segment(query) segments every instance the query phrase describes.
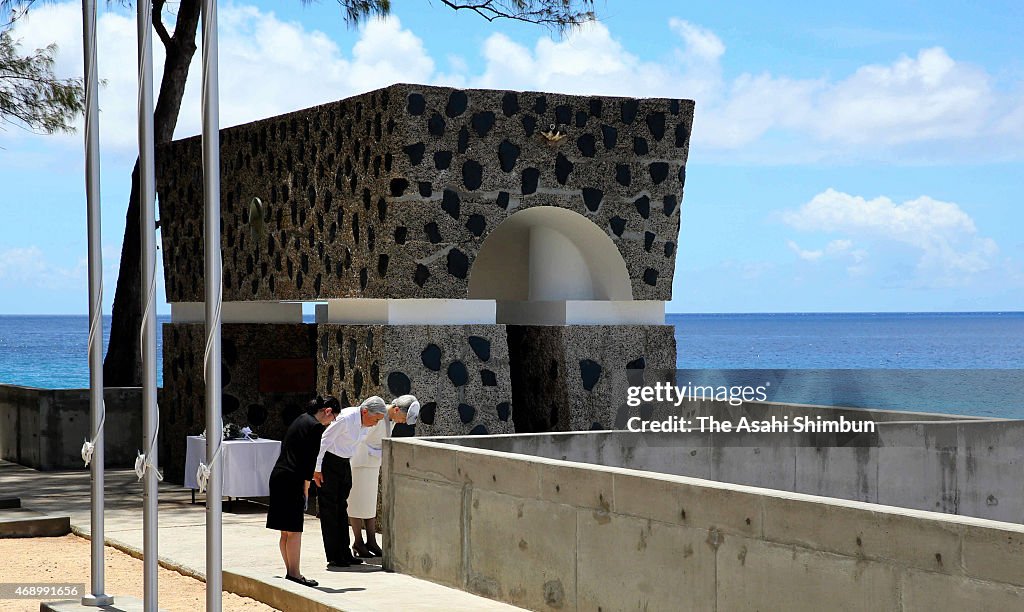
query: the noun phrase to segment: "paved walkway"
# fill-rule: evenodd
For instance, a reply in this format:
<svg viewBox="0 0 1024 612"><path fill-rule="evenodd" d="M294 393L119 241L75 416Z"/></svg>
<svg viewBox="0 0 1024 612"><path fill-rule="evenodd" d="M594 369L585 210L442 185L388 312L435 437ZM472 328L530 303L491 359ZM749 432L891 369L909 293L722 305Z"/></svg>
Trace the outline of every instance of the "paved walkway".
<svg viewBox="0 0 1024 612"><path fill-rule="evenodd" d="M377 564L334 570L327 570L318 519L307 517L302 545L302 574L319 581L319 588L303 587L283 579L283 565L278 547L278 532L265 529L265 506L237 500L230 511L223 512L223 564L225 589L254 598L281 609L326 611L367 612L403 610L446 611L512 611L518 608L416 578L382 570L379 559L370 560ZM79 533L89 534L89 471L41 472L0 460L0 497L20 497L25 507L44 512L70 514L72 527ZM205 565L205 511L201 501L193 506L189 490L161 482L159 493L159 555L162 563L186 574L203 577ZM142 487L131 470L107 470L105 532L107 543L129 551L142 549Z"/></svg>

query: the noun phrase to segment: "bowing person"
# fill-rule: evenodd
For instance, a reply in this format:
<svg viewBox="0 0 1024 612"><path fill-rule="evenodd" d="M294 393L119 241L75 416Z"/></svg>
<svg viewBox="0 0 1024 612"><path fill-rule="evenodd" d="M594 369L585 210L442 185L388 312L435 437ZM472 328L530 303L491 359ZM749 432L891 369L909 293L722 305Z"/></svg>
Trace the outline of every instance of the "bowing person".
<svg viewBox="0 0 1024 612"><path fill-rule="evenodd" d="M360 406L342 409L339 415L322 434L313 479L320 488L320 512L322 536L328 565L342 567L361 564L362 560L352 555L350 545L347 501L352 485L351 457L356 453L357 446L369 432L368 428L376 426L385 416L387 407L383 399L373 396L363 401Z"/></svg>
<svg viewBox="0 0 1024 612"><path fill-rule="evenodd" d="M321 435L327 426L335 419L339 404L335 398L324 399L318 396L307 404L306 412L300 415L290 424L282 441L279 457L271 474L269 482L270 497L266 528L281 531L279 546L286 570L285 578L306 586L317 586L317 581L305 578L300 571L301 536L303 529L303 521L310 480L313 476Z"/></svg>

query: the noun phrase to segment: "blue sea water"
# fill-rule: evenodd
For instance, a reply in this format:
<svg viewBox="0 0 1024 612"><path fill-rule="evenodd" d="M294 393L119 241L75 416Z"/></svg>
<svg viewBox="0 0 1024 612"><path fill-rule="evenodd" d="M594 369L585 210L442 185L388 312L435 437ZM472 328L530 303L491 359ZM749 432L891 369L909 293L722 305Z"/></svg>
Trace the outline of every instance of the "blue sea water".
<svg viewBox="0 0 1024 612"><path fill-rule="evenodd" d="M679 376L717 376L723 382L735 383L738 376L755 381L769 376L784 381L771 399L785 401L1024 418L1024 393L1024 313L868 313L860 314L736 314L668 315L666 322L675 327L678 368L684 371ZM87 316L0 316L0 383L47 388L84 388L88 386L87 344L88 324ZM160 325L169 318L158 317L157 356L161 355ZM105 339L109 329L109 316L105 321ZM157 364L158 384L163 369Z"/></svg>

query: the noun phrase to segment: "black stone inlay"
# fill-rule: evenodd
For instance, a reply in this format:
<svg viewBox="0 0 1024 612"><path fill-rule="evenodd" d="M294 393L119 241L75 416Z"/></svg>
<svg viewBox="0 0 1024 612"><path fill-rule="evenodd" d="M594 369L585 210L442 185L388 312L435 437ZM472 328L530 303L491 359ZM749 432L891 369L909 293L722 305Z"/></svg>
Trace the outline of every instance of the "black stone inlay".
<svg viewBox="0 0 1024 612"><path fill-rule="evenodd" d="M434 159L435 168L439 170L444 170L449 168L453 154L449 151L439 151L434 153L433 159Z"/></svg>
<svg viewBox="0 0 1024 612"><path fill-rule="evenodd" d="M444 134L446 124L441 115L435 112L433 113L428 121L428 131L431 135L439 137Z"/></svg>
<svg viewBox="0 0 1024 612"><path fill-rule="evenodd" d="M669 167L666 162L654 162L649 167L649 172L652 180L655 185L662 183L668 176Z"/></svg>
<svg viewBox="0 0 1024 612"><path fill-rule="evenodd" d="M472 127L479 137L485 137L494 125L495 121L495 114L491 111L485 111L483 112L475 113L471 120Z"/></svg>
<svg viewBox="0 0 1024 612"><path fill-rule="evenodd" d="M565 105L560 105L555 108L555 115L556 123L560 125L568 125L571 120L571 110L569 106Z"/></svg>
<svg viewBox="0 0 1024 612"><path fill-rule="evenodd" d="M422 288L431 275L427 267L422 264L418 264L414 273L413 279L417 286Z"/></svg>
<svg viewBox="0 0 1024 612"><path fill-rule="evenodd" d="M411 382L408 376L402 372L396 371L389 374L387 380L387 385L390 392L395 396L405 395L410 393L411 387Z"/></svg>
<svg viewBox="0 0 1024 612"><path fill-rule="evenodd" d="M379 385L379 379L380 371L378 362L374 361L370 367L370 374L371 380L374 385Z"/></svg>
<svg viewBox="0 0 1024 612"><path fill-rule="evenodd" d="M486 228L486 220L484 216L479 214L471 214L468 219L465 226L475 237L480 237Z"/></svg>
<svg viewBox="0 0 1024 612"><path fill-rule="evenodd" d="M468 276L469 260L466 254L457 248L452 248L447 255L447 271L453 276L460 279L464 279Z"/></svg>
<svg viewBox="0 0 1024 612"><path fill-rule="evenodd" d="M535 117L531 115L524 115L521 120L525 134L528 137L532 136L536 129L537 121Z"/></svg>
<svg viewBox="0 0 1024 612"><path fill-rule="evenodd" d="M236 411L241 406L238 398L229 394L222 394L222 414L230 414Z"/></svg>
<svg viewBox="0 0 1024 612"><path fill-rule="evenodd" d="M498 195L496 199L496 204L503 209L507 210L510 202L510 193L502 191Z"/></svg>
<svg viewBox="0 0 1024 612"><path fill-rule="evenodd" d="M646 252L650 252L653 246L654 241L656 237L654 233L647 231L644 238L644 248Z"/></svg>
<svg viewBox="0 0 1024 612"><path fill-rule="evenodd" d="M435 344L429 344L421 353L421 360L424 366L433 371L440 371L442 353L441 349Z"/></svg>
<svg viewBox="0 0 1024 612"><path fill-rule="evenodd" d="M501 169L506 172L512 171L521 152L518 146L505 139L499 144L498 151L498 156Z"/></svg>
<svg viewBox="0 0 1024 612"><path fill-rule="evenodd" d="M664 138L665 130L665 114L662 112L652 112L646 118L646 124L651 134L656 141L660 141Z"/></svg>
<svg viewBox="0 0 1024 612"><path fill-rule="evenodd" d="M585 207L592 212L596 212L600 206L604 194L602 190L590 187L587 187L582 190Z"/></svg>
<svg viewBox="0 0 1024 612"><path fill-rule="evenodd" d="M391 180L390 185L390 191L391 195L395 197L399 197L403 195L408 186L408 181L403 178L397 178Z"/></svg>
<svg viewBox="0 0 1024 612"><path fill-rule="evenodd" d="M600 431L605 429L602 423L596 421L591 424L590 430L595 431Z"/></svg>
<svg viewBox="0 0 1024 612"><path fill-rule="evenodd" d="M671 216L674 212L677 206L678 202L676 196L670 194L665 196L663 200L663 211L666 216Z"/></svg>
<svg viewBox="0 0 1024 612"><path fill-rule="evenodd" d="M424 231L428 239L432 244L436 244L442 242L442 237L439 231L438 224L435 222L431 222L424 225Z"/></svg>
<svg viewBox="0 0 1024 612"><path fill-rule="evenodd" d="M450 189L444 189L441 208L457 221L460 215L461 200L457 192Z"/></svg>
<svg viewBox="0 0 1024 612"><path fill-rule="evenodd" d="M422 181L418 183L418 190L421 197L425 198L429 198L432 194L432 183L427 181Z"/></svg>
<svg viewBox="0 0 1024 612"><path fill-rule="evenodd" d="M395 229L394 236L395 242L397 245L401 245L405 244L407 237L408 230L405 226L400 226Z"/></svg>
<svg viewBox="0 0 1024 612"><path fill-rule="evenodd" d="M519 107L518 94L510 92L504 95L502 101L502 111L506 117L510 117L519 111Z"/></svg>
<svg viewBox="0 0 1024 612"><path fill-rule="evenodd" d="M651 268L649 268L644 271L643 279L645 283L651 286L656 286L658 278L658 271Z"/></svg>
<svg viewBox="0 0 1024 612"><path fill-rule="evenodd" d="M426 105L424 95L417 93L412 93L408 95L407 110L410 115L418 116L423 114Z"/></svg>
<svg viewBox="0 0 1024 612"><path fill-rule="evenodd" d="M464 125L459 132L457 146L457 150L459 154L465 153L468 148L469 142L469 131Z"/></svg>
<svg viewBox="0 0 1024 612"><path fill-rule="evenodd" d="M236 363L238 356L237 348L233 340L227 339L222 339L222 357L229 365L233 365Z"/></svg>
<svg viewBox="0 0 1024 612"><path fill-rule="evenodd" d="M429 402L422 405L420 410L419 419L424 425L433 425L435 417L437 405L435 402Z"/></svg>
<svg viewBox="0 0 1024 612"><path fill-rule="evenodd" d="M590 391L595 387L601 375L602 371L600 364L588 359L584 359L579 362L582 383L585 390Z"/></svg>
<svg viewBox="0 0 1024 612"><path fill-rule="evenodd" d="M597 98L592 98L589 102L589 109L591 116L597 118L601 118L602 108L603 104L601 99Z"/></svg>
<svg viewBox="0 0 1024 612"><path fill-rule="evenodd" d="M425 144L421 142L404 147L404 151L408 157L411 165L415 166L421 164L425 151Z"/></svg>
<svg viewBox="0 0 1024 612"><path fill-rule="evenodd" d="M511 414L511 404L508 402L503 402L497 405L497 414L500 421L507 422Z"/></svg>
<svg viewBox="0 0 1024 612"><path fill-rule="evenodd" d="M685 166L681 166L678 175L679 180L681 187L685 186L686 172Z"/></svg>
<svg viewBox="0 0 1024 612"><path fill-rule="evenodd" d="M383 278L386 276L389 263L389 255L385 254L381 254L378 258L378 264L377 268L379 278Z"/></svg>
<svg viewBox="0 0 1024 612"><path fill-rule="evenodd" d="M472 429L469 433L471 435L488 435L489 432L485 425L479 424Z"/></svg>
<svg viewBox="0 0 1024 612"><path fill-rule="evenodd" d="M491 354L491 345L490 341L482 337L473 335L468 338L468 342L472 350L481 361L489 361Z"/></svg>
<svg viewBox="0 0 1024 612"><path fill-rule="evenodd" d="M580 136L577 141L577 146L582 155L586 157L594 157L596 153L596 140L593 134L587 133Z"/></svg>
<svg viewBox="0 0 1024 612"><path fill-rule="evenodd" d="M536 114L541 115L545 113L547 109L547 101L545 96L538 96L535 100L534 111Z"/></svg>
<svg viewBox="0 0 1024 612"><path fill-rule="evenodd" d="M671 257L675 252L676 244L670 241L665 243L664 248L664 253L666 257Z"/></svg>
<svg viewBox="0 0 1024 612"><path fill-rule="evenodd" d="M574 168L574 164L565 156L561 153L558 153L556 158L555 167L557 181L562 185L566 185L569 176Z"/></svg>
<svg viewBox="0 0 1024 612"><path fill-rule="evenodd" d="M670 112L674 115L678 115L681 109L680 101L676 99L677 100L671 100L669 104Z"/></svg>
<svg viewBox="0 0 1024 612"><path fill-rule="evenodd" d="M638 100L626 100L622 102L621 109L621 118L623 123L628 124L632 124L636 117L638 110Z"/></svg>
<svg viewBox="0 0 1024 612"><path fill-rule="evenodd" d="M466 110L468 102L468 98L465 92L459 90L455 90L450 94L445 112L448 117L453 118L459 116Z"/></svg>
<svg viewBox="0 0 1024 612"><path fill-rule="evenodd" d="M612 231L617 237L621 237L624 231L626 225L626 221L620 217L616 216L610 219L610 226Z"/></svg>
<svg viewBox="0 0 1024 612"><path fill-rule="evenodd" d="M360 269L359 274L360 287L361 291L365 291L366 287L368 283L368 274L367 269L364 267Z"/></svg>
<svg viewBox="0 0 1024 612"><path fill-rule="evenodd" d="M472 406L464 403L460 403L457 408L460 418L463 423L471 423L476 413L476 409Z"/></svg>
<svg viewBox="0 0 1024 612"><path fill-rule="evenodd" d="M466 385L468 381L468 372L466 366L460 361L454 361L447 367L447 375L450 381L457 387Z"/></svg>
<svg viewBox="0 0 1024 612"><path fill-rule="evenodd" d="M487 369L480 370L481 381L482 385L486 387L490 387L497 386L496 374L492 371Z"/></svg>
<svg viewBox="0 0 1024 612"><path fill-rule="evenodd" d="M679 123L676 127L674 132L675 136L675 147L680 148L685 147L688 141L690 134L685 124Z"/></svg>
<svg viewBox="0 0 1024 612"><path fill-rule="evenodd" d="M257 404L252 404L247 407L247 417L250 424L254 426L261 426L267 421L267 410L263 405Z"/></svg>
<svg viewBox="0 0 1024 612"><path fill-rule="evenodd" d="M629 362L625 365L627 370L632 370L645 369L646 365L645 358L643 356L639 357L639 358Z"/></svg>
<svg viewBox="0 0 1024 612"><path fill-rule="evenodd" d="M578 111L575 115L575 123L577 128L581 128L585 127L588 117L587 113L583 111Z"/></svg>
<svg viewBox="0 0 1024 612"><path fill-rule="evenodd" d="M631 183L631 170L629 165L625 164L616 164L616 181L621 185L628 187Z"/></svg>
<svg viewBox="0 0 1024 612"><path fill-rule="evenodd" d="M645 195L635 200L634 204L637 211L641 217L645 219L649 218L650 212L650 198Z"/></svg>
<svg viewBox="0 0 1024 612"><path fill-rule="evenodd" d="M362 397L363 377L361 370L356 369L353 375L353 390L356 397Z"/></svg>
<svg viewBox="0 0 1024 612"><path fill-rule="evenodd" d="M483 169L480 163L474 160L468 160L463 163L462 170L462 176L464 184L468 190L473 191L479 188L482 183L482 175Z"/></svg>
<svg viewBox="0 0 1024 612"><path fill-rule="evenodd" d="M534 193L537 189L540 175L540 171L535 168L527 168L523 170L521 185L521 193L525 195Z"/></svg>
<svg viewBox="0 0 1024 612"><path fill-rule="evenodd" d="M350 402L347 392L348 391L343 389L341 392L340 402L341 406L346 406L346 407L350 406Z"/></svg>
<svg viewBox="0 0 1024 612"><path fill-rule="evenodd" d="M617 144L617 129L607 125L602 125L602 138L606 150L613 150Z"/></svg>

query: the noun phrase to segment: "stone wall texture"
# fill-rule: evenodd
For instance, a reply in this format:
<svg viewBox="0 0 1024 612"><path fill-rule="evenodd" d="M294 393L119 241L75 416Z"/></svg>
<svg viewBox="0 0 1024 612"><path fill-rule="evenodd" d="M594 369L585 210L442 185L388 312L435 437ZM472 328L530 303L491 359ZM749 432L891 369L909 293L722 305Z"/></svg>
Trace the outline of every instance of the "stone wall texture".
<svg viewBox="0 0 1024 612"><path fill-rule="evenodd" d="M465 298L474 259L488 234L513 212L536 206L556 206L580 213L608 235L625 260L634 299L670 300L693 106L690 100L611 98L544 93L456 89L418 85L396 85L352 98L222 130L222 234L225 300L311 300L348 297L385 298ZM164 144L157 152L157 172L167 296L169 302L203 301L202 155L199 137ZM561 134L552 140L541 132Z"/></svg>

